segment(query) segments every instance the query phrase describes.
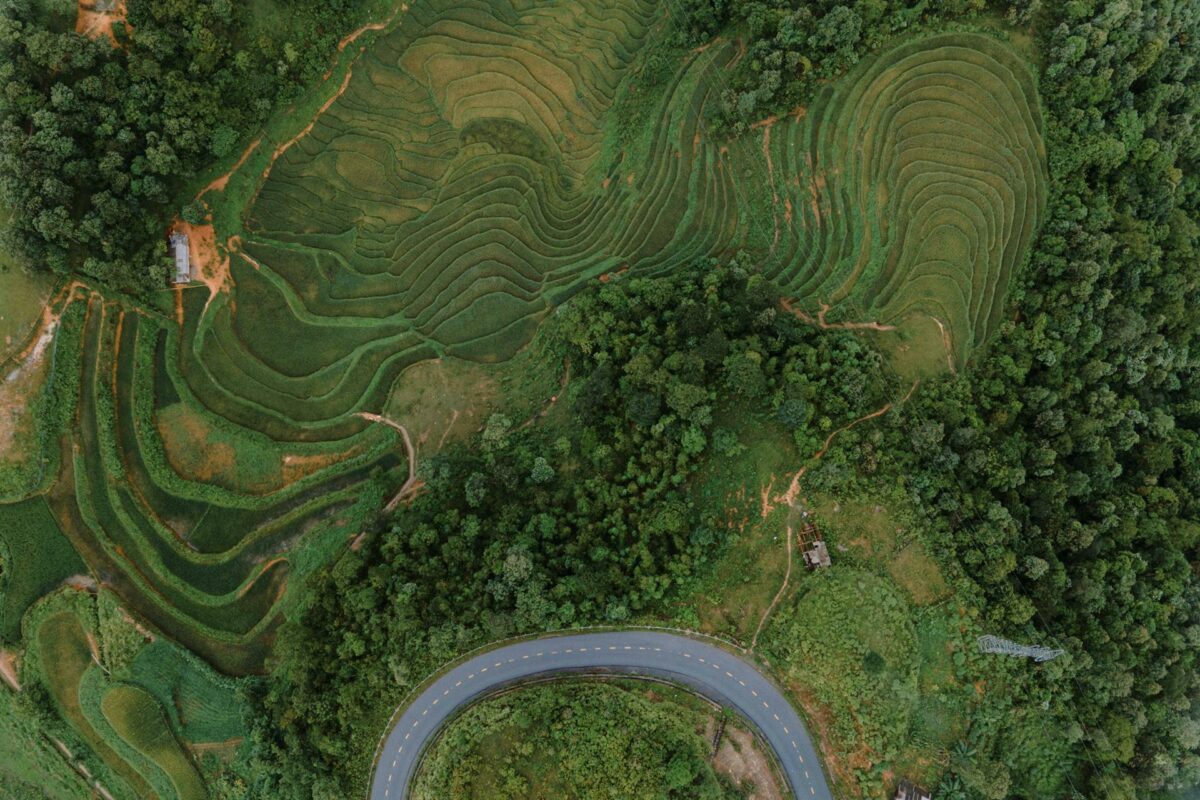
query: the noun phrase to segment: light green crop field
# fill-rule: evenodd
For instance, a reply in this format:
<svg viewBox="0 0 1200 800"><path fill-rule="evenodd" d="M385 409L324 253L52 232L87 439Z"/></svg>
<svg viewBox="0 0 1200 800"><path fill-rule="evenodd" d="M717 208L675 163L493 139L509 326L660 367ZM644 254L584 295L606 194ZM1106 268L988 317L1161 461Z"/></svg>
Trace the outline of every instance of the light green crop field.
<svg viewBox="0 0 1200 800"><path fill-rule="evenodd" d="M725 39L693 52L661 44L670 23L651 0L551 2L417 0L386 14L339 56L325 81L273 118L224 184L203 194L215 224L193 229L199 281L139 303L83 283L61 291L0 266L0 381L19 366L5 348L30 340L41 316L61 320L42 392L34 452L0 486L14 502L0 507L0 535L6 560L20 569L1 578L0 637L15 641L25 611L70 575L89 574L113 592L149 640L117 685L90 677L89 706L78 697L90 659L86 632L75 617L46 618L26 647L41 651L41 674L63 716L140 797L167 781L180 799L205 796L188 745L237 742L246 734L225 676L261 675L305 577L354 540L410 467L398 434L359 415L388 413L413 426L423 454L479 428L483 406L519 380L521 402L540 409L555 391L558 375L522 376L540 322L583 287L619 274L657 275L704 258L746 251L791 297L794 311L825 324L862 324L897 336L889 351L898 372L921 376L967 360L998 326L1008 284L1022 265L1045 205L1045 157L1036 85L1026 62L996 33L928 33L893 41L822 91L806 110L758 125L734 142L710 135L704 121L740 48ZM774 591L748 585L707 603L703 625L748 636ZM776 517L751 525L731 571L778 567L771 550L784 521ZM95 731L107 724L124 742L120 754ZM276 2L255 3L263 19L278 14ZM921 350L943 347L932 362L910 351Z"/></svg>
<svg viewBox="0 0 1200 800"><path fill-rule="evenodd" d="M0 248L0 359L5 358L22 344L34 327L48 298L52 292L55 282L51 277L44 274L31 274L24 272L9 255ZM0 207L0 229L6 225L11 214L8 209Z"/></svg>
<svg viewBox="0 0 1200 800"><path fill-rule="evenodd" d="M192 764L183 752L168 725L162 709L151 695L139 688L126 685L119 685L107 691L103 696L101 707L104 716L118 735L165 773L169 778L176 797L180 800L203 800L207 795L203 782Z"/></svg>

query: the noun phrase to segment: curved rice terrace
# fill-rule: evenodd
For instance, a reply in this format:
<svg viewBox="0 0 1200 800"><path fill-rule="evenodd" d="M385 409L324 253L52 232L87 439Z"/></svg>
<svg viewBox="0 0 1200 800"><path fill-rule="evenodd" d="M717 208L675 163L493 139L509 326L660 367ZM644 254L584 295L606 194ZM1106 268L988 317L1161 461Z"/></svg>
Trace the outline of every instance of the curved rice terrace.
<svg viewBox="0 0 1200 800"><path fill-rule="evenodd" d="M445 355L488 362L506 359L530 339L539 319L591 278L629 268L647 275L700 256L747 249L760 254L765 271L810 309L828 303L892 326L919 315L935 318L960 361L996 327L1006 288L1037 227L1045 196L1040 118L1032 76L1007 45L985 35L956 33L916 38L878 56L824 91L812 106L728 147L708 139L700 122L725 66L739 56L732 44L689 55L664 92L642 147L615 148L604 140L606 112L649 29L652 7L617 7L553 13L417 4L353 66L340 96L269 167L246 211L231 265L232 291L207 306L204 292L192 292L186 304L181 367L192 391L213 412L281 439L326 441L359 430L352 412L377 409L401 371L418 360Z"/></svg>
<svg viewBox="0 0 1200 800"><path fill-rule="evenodd" d="M722 87L721 71L742 55L734 43L692 52L656 92L633 140L620 139L614 109L637 87L638 59L662 17L656 4L600 3L540 6L416 2L352 55L320 112L278 145L266 143L232 178L252 186L239 220L217 219L216 240L228 243L229 267L224 281L178 291L175 309L138 308L77 287L59 297L53 311L63 319L55 346L82 354L50 378L73 409L62 444L43 436L43 463L19 498L43 494L54 521L96 577L148 623L229 674L260 672L296 577L321 565L359 529L361 512L402 481L408 466L395 434L356 415L381 412L407 367L437 357L503 362L529 342L541 319L591 279L628 270L645 275L742 248L759 256L765 272L794 294L796 307L891 326L922 316L937 320L960 361L995 329L1007 286L1040 220L1045 195L1041 121L1032 76L1006 43L981 34L953 33L912 38L865 61L797 114L765 123L735 143L712 140L703 127L705 109Z"/></svg>

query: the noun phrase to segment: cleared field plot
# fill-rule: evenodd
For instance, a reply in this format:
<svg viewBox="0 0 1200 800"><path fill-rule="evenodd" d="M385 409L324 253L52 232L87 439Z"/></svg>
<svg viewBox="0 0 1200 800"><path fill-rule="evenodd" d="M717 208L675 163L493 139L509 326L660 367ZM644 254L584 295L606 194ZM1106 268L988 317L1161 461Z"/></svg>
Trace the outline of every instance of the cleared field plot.
<svg viewBox="0 0 1200 800"><path fill-rule="evenodd" d="M68 577L84 571L84 566L60 530L43 497L39 496L15 505L0 505L0 552L4 557L3 572L0 576L0 639L15 640L20 634L21 617L29 606Z"/></svg>
<svg viewBox="0 0 1200 800"><path fill-rule="evenodd" d="M117 735L165 773L168 777L178 800L202 800L208 796L204 785L194 766L183 751L171 730L162 709L152 696L138 687L126 685L118 685L107 691L101 702L102 713Z"/></svg>

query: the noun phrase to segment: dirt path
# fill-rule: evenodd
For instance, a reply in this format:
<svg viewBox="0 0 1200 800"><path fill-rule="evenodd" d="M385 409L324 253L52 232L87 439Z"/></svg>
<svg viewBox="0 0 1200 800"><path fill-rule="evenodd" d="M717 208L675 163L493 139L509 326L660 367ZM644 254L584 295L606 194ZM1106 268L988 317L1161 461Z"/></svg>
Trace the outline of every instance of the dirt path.
<svg viewBox="0 0 1200 800"><path fill-rule="evenodd" d="M946 352L946 356L949 369L952 374L956 374L956 370L953 353L953 347L950 335L948 331L939 318L930 316L938 327L941 334L942 341Z"/></svg>
<svg viewBox="0 0 1200 800"><path fill-rule="evenodd" d="M541 410L517 426L516 430L522 430L530 426L540 419L545 417L558 401L559 397L563 396L570 379L571 369L569 359L564 359L564 369L559 388L557 392L548 399Z"/></svg>
<svg viewBox="0 0 1200 800"><path fill-rule="evenodd" d="M376 30L383 30L394 20L398 13L407 11L408 7L407 3L402 3L387 19L379 22L365 24L343 38L339 43L337 48L339 52L343 51L345 47L357 40L360 36L369 31Z"/></svg>
<svg viewBox="0 0 1200 800"><path fill-rule="evenodd" d="M265 181L279 157L295 143L309 134L317 121L346 91L353 75L355 63L367 47L363 44L358 53L346 68L346 73L338 90L321 105L305 127L297 134L276 148L260 178ZM337 51L342 52L346 47L368 31L381 30L389 26L398 14L408 10L408 4L402 4L383 22L369 23L362 26L341 40ZM326 79L332 74L332 69L326 74Z"/></svg>
<svg viewBox="0 0 1200 800"><path fill-rule="evenodd" d="M787 568L782 584L770 604L761 617L751 642L750 649L755 650L759 636L771 614L786 592L792 571L793 559L793 543L795 515L802 508L797 502L800 489L800 480L810 467L825 455L838 435L866 421L877 418L889 412L895 406L891 401L880 408L855 419L830 433L819 450L794 474L785 492L769 500L769 486L763 497L763 514L764 518L778 503L786 503L789 509L786 528L787 550ZM919 381L915 381L899 404L903 404L910 398Z"/></svg>
<svg viewBox="0 0 1200 800"><path fill-rule="evenodd" d="M786 536L787 566L783 582L767 608L760 619L752 638L750 649L755 650L758 639L766 623L774 609L780 601L788 588L793 567L793 540L794 532L793 519L800 507L794 503L789 503L788 520L785 528Z"/></svg>
<svg viewBox="0 0 1200 800"><path fill-rule="evenodd" d="M793 306L791 300L785 299L780 302L784 310L807 324L816 325L822 329L833 329L854 330L863 329L879 331L895 331L897 326L882 324L876 321L862 322L848 322L828 323L825 318L831 307L828 303L821 303L821 307L815 317Z"/></svg>
<svg viewBox="0 0 1200 800"><path fill-rule="evenodd" d="M282 144L276 147L261 177L264 182L269 175L279 157L298 141L308 135L312 130L316 122L345 92L353 75L353 63L348 68L342 82L337 91L322 104L305 127L294 136Z"/></svg>
<svg viewBox="0 0 1200 800"><path fill-rule="evenodd" d="M261 134L251 142L228 171L216 178L199 191L196 196L197 200L212 191L223 191L232 177L258 148L263 140ZM353 70L353 64L347 69L347 75L339 89L318 111L305 129L273 152L271 160L263 174L264 179L270 171L278 157L297 140L310 132L315 121L345 90ZM397 14L408 9L407 4L401 4L386 20L363 25L343 38L336 47L339 53L367 32L385 29L395 18ZM334 67L332 65L329 71L325 73L325 80L331 75Z"/></svg>
<svg viewBox="0 0 1200 800"><path fill-rule="evenodd" d="M246 148L239 159L227 172L215 179L202 189L196 196L197 200L210 191L220 191L224 190L230 178L245 162L249 157L258 147L263 139L260 135Z"/></svg>
<svg viewBox="0 0 1200 800"><path fill-rule="evenodd" d="M411 500L424 484L416 477L417 459L416 449L406 427L386 417L368 412L358 412L356 416L376 423L383 424L396 430L401 434L407 454L408 466L408 477L397 493L385 507L385 511L392 512L402 501Z"/></svg>

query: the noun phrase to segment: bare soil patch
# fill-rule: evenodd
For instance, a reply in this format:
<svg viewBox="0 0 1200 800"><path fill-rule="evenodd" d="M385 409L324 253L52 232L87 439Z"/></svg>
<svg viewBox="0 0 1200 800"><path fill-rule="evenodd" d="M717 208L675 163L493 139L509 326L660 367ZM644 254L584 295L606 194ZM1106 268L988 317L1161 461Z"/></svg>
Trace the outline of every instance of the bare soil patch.
<svg viewBox="0 0 1200 800"><path fill-rule="evenodd" d="M285 454L281 460L282 485L287 486L311 475L331 465L351 457L359 452L360 447L356 446L344 452L321 454Z"/></svg>
<svg viewBox="0 0 1200 800"><path fill-rule="evenodd" d="M226 763L233 762L244 740L243 737L236 737L225 741L217 742L207 742L199 743L185 742L188 749L198 760L207 754L212 754Z"/></svg>
<svg viewBox="0 0 1200 800"><path fill-rule="evenodd" d="M180 403L161 410L155 419L171 468L184 478L206 483L219 482L226 485L234 485L238 478L237 452L230 444L213 441L215 431L203 417L197 414L185 404Z"/></svg>
<svg viewBox="0 0 1200 800"><path fill-rule="evenodd" d="M15 691L21 691L21 686L18 678L19 670L18 658L16 654L5 650L0 649L0 679L2 679Z"/></svg>
<svg viewBox="0 0 1200 800"><path fill-rule="evenodd" d="M770 761L759 747L753 736L740 728L726 726L721 742L713 761L713 766L718 773L728 776L740 790L749 782L754 787L748 796L749 800L783 800L783 796ZM706 731L706 737L711 739L715 732L715 720L710 719Z"/></svg>
<svg viewBox="0 0 1200 800"><path fill-rule="evenodd" d="M126 19L126 0L79 0L75 31L92 39L107 37L115 48L118 44L112 28L117 22L124 23Z"/></svg>
<svg viewBox="0 0 1200 800"><path fill-rule="evenodd" d="M177 219L172 227L173 231L187 235L189 242L189 254L192 266L193 278L201 281L208 287L210 294L209 303L220 291L229 291L231 282L229 270L230 264L230 252L236 244L232 239L225 249L218 247L214 228L210 221L200 225L193 225Z"/></svg>

